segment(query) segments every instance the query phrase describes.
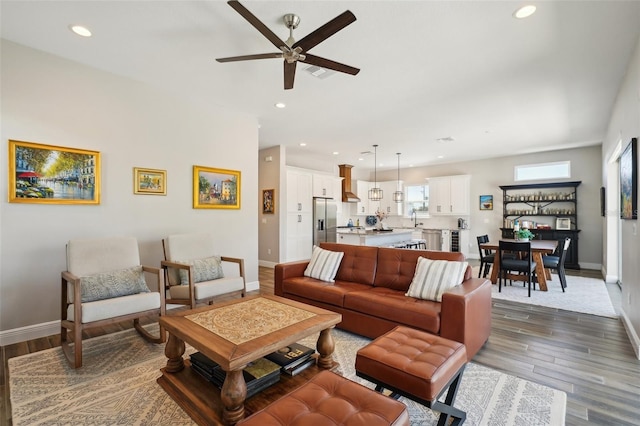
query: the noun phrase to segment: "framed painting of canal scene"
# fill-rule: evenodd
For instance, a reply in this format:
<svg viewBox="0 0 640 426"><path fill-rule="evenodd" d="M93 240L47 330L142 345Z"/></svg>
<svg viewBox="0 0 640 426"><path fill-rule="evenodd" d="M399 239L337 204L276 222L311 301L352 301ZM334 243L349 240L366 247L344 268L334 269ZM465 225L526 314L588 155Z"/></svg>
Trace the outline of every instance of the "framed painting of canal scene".
<svg viewBox="0 0 640 426"><path fill-rule="evenodd" d="M620 197L621 219L629 219L633 220L637 219L638 176L637 143L637 138L633 138L620 157L619 163L620 175Z"/></svg>
<svg viewBox="0 0 640 426"><path fill-rule="evenodd" d="M134 194L161 195L166 195L166 171L164 170L142 168L134 167Z"/></svg>
<svg viewBox="0 0 640 426"><path fill-rule="evenodd" d="M9 202L16 203L61 204L100 204L100 152L20 141L9 140Z"/></svg>
<svg viewBox="0 0 640 426"><path fill-rule="evenodd" d="M241 174L240 171L213 168L201 166L193 166L193 208L218 209L240 209Z"/></svg>

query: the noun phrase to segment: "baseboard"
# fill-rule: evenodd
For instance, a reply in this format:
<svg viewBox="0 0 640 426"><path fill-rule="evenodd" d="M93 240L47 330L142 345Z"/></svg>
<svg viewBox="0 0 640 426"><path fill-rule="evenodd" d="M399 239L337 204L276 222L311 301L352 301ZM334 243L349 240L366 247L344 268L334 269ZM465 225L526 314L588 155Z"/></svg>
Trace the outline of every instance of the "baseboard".
<svg viewBox="0 0 640 426"><path fill-rule="evenodd" d="M60 334L60 320L54 321L2 331L0 333L0 346L4 346L30 340Z"/></svg>
<svg viewBox="0 0 640 426"><path fill-rule="evenodd" d="M592 263L580 262L580 267L581 269L594 270L602 270L602 264L598 263Z"/></svg>
<svg viewBox="0 0 640 426"><path fill-rule="evenodd" d="M259 260L259 266L273 268L278 263L276 262L272 262L263 260Z"/></svg>
<svg viewBox="0 0 640 426"><path fill-rule="evenodd" d="M621 309L621 316L623 324L625 328L631 344L637 358L640 360L640 339L633 327L629 318L624 310L625 309Z"/></svg>
<svg viewBox="0 0 640 426"><path fill-rule="evenodd" d="M259 281L253 281L255 282L246 283L246 290L249 291L253 291L258 290L260 289L260 285Z"/></svg>

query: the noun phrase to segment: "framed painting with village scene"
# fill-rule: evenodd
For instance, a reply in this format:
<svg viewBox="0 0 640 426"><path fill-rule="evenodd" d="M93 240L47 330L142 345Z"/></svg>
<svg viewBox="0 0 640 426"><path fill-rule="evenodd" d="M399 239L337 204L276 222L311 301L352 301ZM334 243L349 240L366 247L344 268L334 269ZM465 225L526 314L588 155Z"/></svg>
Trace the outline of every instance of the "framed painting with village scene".
<svg viewBox="0 0 640 426"><path fill-rule="evenodd" d="M100 204L100 153L95 151L41 144L37 143L9 140L9 202L16 203L61 204Z"/></svg>
<svg viewBox="0 0 640 426"><path fill-rule="evenodd" d="M241 174L240 171L222 169L199 166L193 166L193 208L218 209L240 209Z"/></svg>
<svg viewBox="0 0 640 426"><path fill-rule="evenodd" d="M166 171L164 170L153 169L134 167L134 194L159 195L166 195Z"/></svg>

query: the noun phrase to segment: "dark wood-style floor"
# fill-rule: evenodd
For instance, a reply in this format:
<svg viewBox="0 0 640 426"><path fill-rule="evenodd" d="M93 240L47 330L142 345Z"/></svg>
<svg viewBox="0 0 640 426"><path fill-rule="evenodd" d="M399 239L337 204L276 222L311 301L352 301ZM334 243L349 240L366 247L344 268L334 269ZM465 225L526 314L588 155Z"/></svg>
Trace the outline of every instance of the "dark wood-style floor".
<svg viewBox="0 0 640 426"><path fill-rule="evenodd" d="M621 320L502 301L494 301L492 313L493 324L491 338L475 357L473 362L567 392L566 425L596 424L601 425L640 425L640 361L636 359ZM0 425L11 425L7 365L9 358L60 346L59 336L50 336L0 348L2 360L0 368ZM260 293L273 294L273 268L260 267ZM129 324L120 324L107 329L93 330L89 336L94 336L130 328ZM579 275L598 276L595 271L580 271ZM617 288L609 288L615 305ZM145 322L153 322L152 317Z"/></svg>

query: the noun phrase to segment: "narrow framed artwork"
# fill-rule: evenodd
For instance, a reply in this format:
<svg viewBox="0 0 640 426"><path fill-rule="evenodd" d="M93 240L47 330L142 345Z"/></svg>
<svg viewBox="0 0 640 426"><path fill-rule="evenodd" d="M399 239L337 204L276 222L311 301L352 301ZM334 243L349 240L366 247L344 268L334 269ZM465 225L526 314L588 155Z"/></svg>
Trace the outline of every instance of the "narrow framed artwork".
<svg viewBox="0 0 640 426"><path fill-rule="evenodd" d="M263 214L275 214L275 189L267 189L263 191L262 203L263 207Z"/></svg>
<svg viewBox="0 0 640 426"><path fill-rule="evenodd" d="M241 172L232 170L214 168L202 166L193 166L193 208L216 209L239 209L241 200Z"/></svg>
<svg viewBox="0 0 640 426"><path fill-rule="evenodd" d="M493 195L480 195L479 198L480 203L479 204L479 209L482 210L493 210Z"/></svg>
<svg viewBox="0 0 640 426"><path fill-rule="evenodd" d="M9 140L9 178L8 199L12 203L59 204L100 204L100 153L96 151L64 147L21 141Z"/></svg>
<svg viewBox="0 0 640 426"><path fill-rule="evenodd" d="M571 220L568 218L557 218L556 221L556 229L559 230L570 230L571 228Z"/></svg>
<svg viewBox="0 0 640 426"><path fill-rule="evenodd" d="M637 220L637 191L638 187L637 182L637 138L633 138L621 155L619 160L620 180L620 215L621 219L632 220Z"/></svg>
<svg viewBox="0 0 640 426"><path fill-rule="evenodd" d="M142 168L134 167L133 171L134 179L134 194L147 195L166 195L166 189L167 179L165 170Z"/></svg>

